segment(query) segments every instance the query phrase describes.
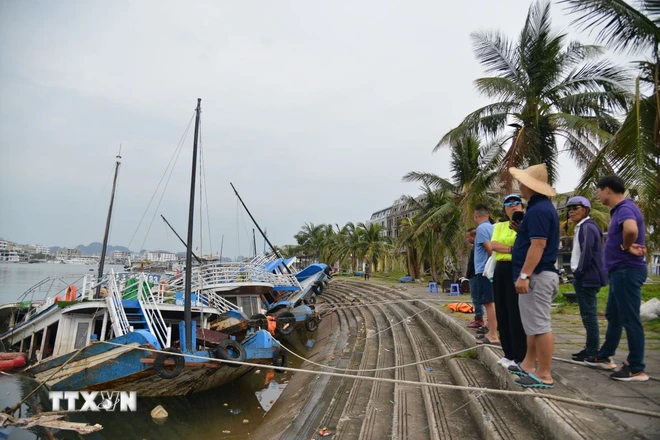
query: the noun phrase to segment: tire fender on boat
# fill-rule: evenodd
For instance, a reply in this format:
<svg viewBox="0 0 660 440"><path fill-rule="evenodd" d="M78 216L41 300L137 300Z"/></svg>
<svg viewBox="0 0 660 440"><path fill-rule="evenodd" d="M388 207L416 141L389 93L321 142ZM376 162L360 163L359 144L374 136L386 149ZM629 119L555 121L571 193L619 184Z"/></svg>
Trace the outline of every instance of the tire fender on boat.
<svg viewBox="0 0 660 440"><path fill-rule="evenodd" d="M280 348L274 351L273 356L273 365L276 367L286 367L288 363L288 353L284 350ZM274 371L277 373L284 373L286 370L276 369Z"/></svg>
<svg viewBox="0 0 660 440"><path fill-rule="evenodd" d="M221 342L215 350L214 354L216 358L223 360L227 360L241 362L245 362L247 358L247 355L245 350L237 341L233 340L226 340ZM226 366L233 368L237 368L242 365L227 363Z"/></svg>
<svg viewBox="0 0 660 440"><path fill-rule="evenodd" d="M307 316L305 322L305 328L308 332L312 333L316 331L318 328L318 324L319 324L316 318L312 316Z"/></svg>
<svg viewBox="0 0 660 440"><path fill-rule="evenodd" d="M171 347L163 350L163 352L158 353L154 362L153 367L158 376L164 379L172 379L180 375L184 368L185 362L183 356L179 356L182 352L178 349ZM164 367L164 362L169 359L174 360L175 366L173 370L166 370Z"/></svg>
<svg viewBox="0 0 660 440"><path fill-rule="evenodd" d="M295 315L291 312L286 311L281 313L277 316L277 329L280 334L285 336L290 334L294 331L295 325L295 320L296 322Z"/></svg>

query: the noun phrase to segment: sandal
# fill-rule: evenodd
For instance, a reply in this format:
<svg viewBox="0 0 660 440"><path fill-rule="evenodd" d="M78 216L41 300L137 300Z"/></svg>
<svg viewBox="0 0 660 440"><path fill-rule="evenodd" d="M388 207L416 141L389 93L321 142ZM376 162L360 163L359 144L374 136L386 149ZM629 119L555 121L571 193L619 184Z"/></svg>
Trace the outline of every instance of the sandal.
<svg viewBox="0 0 660 440"><path fill-rule="evenodd" d="M489 340L485 335L482 339L478 340L477 339L477 344L480 345L487 345L500 346L500 342L498 341L493 342Z"/></svg>
<svg viewBox="0 0 660 440"><path fill-rule="evenodd" d="M532 373L530 373L525 376L515 380L516 385L526 388L547 389L551 389L554 387L554 383L546 383Z"/></svg>
<svg viewBox="0 0 660 440"><path fill-rule="evenodd" d="M517 363L517 364L509 366L507 369L509 373L514 374L521 377L525 377L529 375L530 374L525 371L524 371L520 365L520 363Z"/></svg>

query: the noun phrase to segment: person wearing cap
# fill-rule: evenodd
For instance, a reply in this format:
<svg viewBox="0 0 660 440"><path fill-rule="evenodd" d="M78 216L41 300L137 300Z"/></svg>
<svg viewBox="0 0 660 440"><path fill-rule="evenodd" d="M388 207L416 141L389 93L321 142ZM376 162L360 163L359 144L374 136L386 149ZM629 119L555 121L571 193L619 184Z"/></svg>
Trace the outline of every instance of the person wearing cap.
<svg viewBox="0 0 660 440"><path fill-rule="evenodd" d="M590 217L591 203L586 197L577 196L569 199L566 205L571 222L575 225L571 259L570 264L574 278L573 282L583 324L586 331L586 344L583 350L571 356L574 361L583 362L588 358L596 355L599 347L599 327L597 317L597 295L601 287L608 285L607 276L604 267L602 244L603 235L600 229Z"/></svg>
<svg viewBox="0 0 660 440"><path fill-rule="evenodd" d="M597 184L597 196L602 203L610 208L611 219L605 246L605 270L608 272L610 287L606 311L608 325L604 342L596 356L585 359L585 364L609 370L617 368L611 359L619 345L623 328L626 330L629 352L627 360L621 369L613 373L609 376L616 381L641 382L649 380L649 376L645 373L644 354L645 336L640 317L641 287L647 277L645 237L645 225L642 213L632 200L625 198L625 183L619 176L605 176Z"/></svg>
<svg viewBox="0 0 660 440"><path fill-rule="evenodd" d="M495 224L490 246L495 253L496 264L493 279L493 288L499 336L504 355L497 363L505 368L520 363L524 359L526 352L526 335L522 325L518 301L518 295L516 291L513 278L512 251L517 233L510 225L514 213L524 211L521 197L516 194L509 194L503 200L504 213L509 220Z"/></svg>
<svg viewBox="0 0 660 440"><path fill-rule="evenodd" d="M527 211L519 227L512 253L513 277L518 298L522 324L527 338L527 349L525 357L521 363L509 367L509 372L521 376L516 381L517 385L528 388L554 388L554 383L551 372L551 366L554 347L554 339L551 326L551 303L558 293L559 279L555 265L558 256L559 242L559 218L550 198L557 193L548 183L548 176L545 164L539 164L523 169L509 168L509 172L519 183L520 193L528 202ZM538 360L538 370L533 370Z"/></svg>

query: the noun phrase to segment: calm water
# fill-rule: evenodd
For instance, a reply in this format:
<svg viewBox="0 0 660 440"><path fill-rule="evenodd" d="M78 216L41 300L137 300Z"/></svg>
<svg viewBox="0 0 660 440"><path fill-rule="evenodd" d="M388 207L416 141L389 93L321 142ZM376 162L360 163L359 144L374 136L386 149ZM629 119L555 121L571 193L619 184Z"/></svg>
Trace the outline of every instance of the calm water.
<svg viewBox="0 0 660 440"><path fill-rule="evenodd" d="M259 424L266 413L257 399L255 392L265 390L272 392L288 381L290 373L277 374L268 369L263 369L248 374L240 379L223 387L184 397L154 398L138 398L137 412L98 412L72 413L69 417L70 421L102 424L104 429L84 439L120 439L125 440L160 439L245 439ZM54 264L0 264L0 303L13 302L34 284L49 276L94 273L88 270L93 266ZM13 406L39 384L26 377L0 375L0 408ZM51 410L51 403L43 386L23 407L23 415ZM47 438L44 432L37 429L31 431L9 428L8 435L9 439L26 439ZM151 410L160 404L168 411L170 417L162 424L155 423L150 416ZM64 431L54 432L57 439L81 439L78 434ZM289 357L289 366L299 366L299 362ZM7 438L7 432L0 432L0 439ZM275 395L265 400L277 400ZM229 435L222 431L230 431ZM114 269L121 270L121 266Z"/></svg>

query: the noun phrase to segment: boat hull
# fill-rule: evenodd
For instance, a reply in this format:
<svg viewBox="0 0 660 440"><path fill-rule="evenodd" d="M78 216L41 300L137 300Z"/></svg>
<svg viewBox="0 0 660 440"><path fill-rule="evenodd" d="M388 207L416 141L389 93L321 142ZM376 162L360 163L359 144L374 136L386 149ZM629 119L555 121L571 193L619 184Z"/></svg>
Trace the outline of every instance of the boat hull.
<svg viewBox="0 0 660 440"><path fill-rule="evenodd" d="M171 396L184 395L203 391L226 384L251 371L253 367L244 366L232 367L221 363L187 358L183 369L179 375L171 379L165 379L159 376L154 366L155 354L150 350L154 348L155 343L147 332L134 332L113 340L111 344L98 343L87 346L78 353L73 353L40 363L25 370L38 381L43 382L53 391L135 391L140 397ZM272 363L272 355L249 359L251 363L267 364ZM197 354L212 357L208 351ZM273 353L264 348L259 348L266 353Z"/></svg>

